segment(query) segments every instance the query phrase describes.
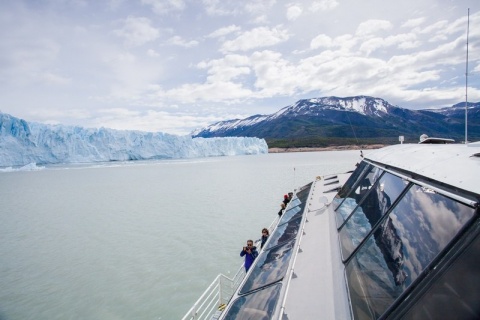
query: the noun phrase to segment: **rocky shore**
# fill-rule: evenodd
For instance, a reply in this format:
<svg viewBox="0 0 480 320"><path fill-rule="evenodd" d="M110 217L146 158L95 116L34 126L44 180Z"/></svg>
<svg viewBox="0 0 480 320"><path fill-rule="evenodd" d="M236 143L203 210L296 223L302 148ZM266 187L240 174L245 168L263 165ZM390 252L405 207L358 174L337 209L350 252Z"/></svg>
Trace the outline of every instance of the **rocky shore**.
<svg viewBox="0 0 480 320"><path fill-rule="evenodd" d="M386 146L382 144L376 144L374 145L350 145L340 146L318 147L311 147L289 148L269 148L268 151L270 153L274 153L295 152L303 152L326 151L330 151L353 150L361 150L378 149Z"/></svg>

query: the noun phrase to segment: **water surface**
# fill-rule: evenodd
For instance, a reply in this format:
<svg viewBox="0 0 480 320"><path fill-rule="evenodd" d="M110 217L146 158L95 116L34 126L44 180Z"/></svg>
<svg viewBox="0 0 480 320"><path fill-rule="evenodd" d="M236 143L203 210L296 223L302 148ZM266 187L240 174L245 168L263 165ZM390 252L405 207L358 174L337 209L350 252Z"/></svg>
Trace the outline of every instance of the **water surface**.
<svg viewBox="0 0 480 320"><path fill-rule="evenodd" d="M277 215L284 194L309 182L319 175L349 171L359 159L359 151L333 151L325 152L291 153L178 160L151 161L86 165L53 166L37 171L0 173L0 320L36 319L180 319L219 272L232 276L241 265L240 250L247 238L258 239L261 235L261 229L269 225Z"/></svg>

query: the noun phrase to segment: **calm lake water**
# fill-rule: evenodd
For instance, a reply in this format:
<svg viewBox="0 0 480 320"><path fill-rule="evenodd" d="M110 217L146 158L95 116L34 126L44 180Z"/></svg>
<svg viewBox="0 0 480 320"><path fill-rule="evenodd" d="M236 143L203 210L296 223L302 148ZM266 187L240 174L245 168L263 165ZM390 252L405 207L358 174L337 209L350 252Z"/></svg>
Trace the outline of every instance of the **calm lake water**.
<svg viewBox="0 0 480 320"><path fill-rule="evenodd" d="M260 238L262 227L268 227L275 218L284 194L315 179L316 176L352 170L359 159L359 151L332 151L324 152L291 153L178 160L151 161L86 165L52 166L36 171L0 172L0 320L50 319L180 319L219 273L233 276L242 263L239 253L246 240Z"/></svg>

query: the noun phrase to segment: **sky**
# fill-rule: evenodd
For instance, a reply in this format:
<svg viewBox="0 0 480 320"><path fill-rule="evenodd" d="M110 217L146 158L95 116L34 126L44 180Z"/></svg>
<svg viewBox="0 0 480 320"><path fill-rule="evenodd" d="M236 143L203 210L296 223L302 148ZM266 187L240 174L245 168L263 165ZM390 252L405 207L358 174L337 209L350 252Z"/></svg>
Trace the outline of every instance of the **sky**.
<svg viewBox="0 0 480 320"><path fill-rule="evenodd" d="M33 122L100 128L161 132L183 135L218 121L244 118L257 114L271 114L302 99L332 96L343 97L366 95L381 98L401 108L418 109L447 107L466 100L467 12L470 7L468 58L468 101L480 102L480 0L410 0L396 1L374 0L307 0L303 1L257 0L0 0L0 111Z"/></svg>

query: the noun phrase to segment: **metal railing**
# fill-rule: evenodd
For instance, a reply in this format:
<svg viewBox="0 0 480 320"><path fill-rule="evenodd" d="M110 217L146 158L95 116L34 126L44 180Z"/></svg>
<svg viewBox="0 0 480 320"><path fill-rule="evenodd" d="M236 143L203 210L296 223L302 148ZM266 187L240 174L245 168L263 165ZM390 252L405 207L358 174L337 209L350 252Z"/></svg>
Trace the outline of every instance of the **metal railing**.
<svg viewBox="0 0 480 320"><path fill-rule="evenodd" d="M232 279L220 273L194 304L192 307L182 319L183 320L209 320L217 318L221 313L226 305L242 281L245 275L245 270L243 264L236 273Z"/></svg>
<svg viewBox="0 0 480 320"><path fill-rule="evenodd" d="M243 264L242 264L232 279L222 274L219 274L194 304L192 307L182 319L183 320L213 320L218 319L235 292L242 282L246 274ZM279 218L277 217L271 224L268 229L269 229L271 233ZM261 240L261 239L255 240L257 247Z"/></svg>

